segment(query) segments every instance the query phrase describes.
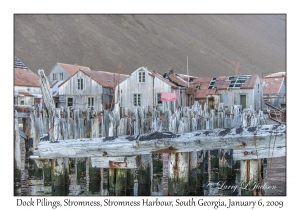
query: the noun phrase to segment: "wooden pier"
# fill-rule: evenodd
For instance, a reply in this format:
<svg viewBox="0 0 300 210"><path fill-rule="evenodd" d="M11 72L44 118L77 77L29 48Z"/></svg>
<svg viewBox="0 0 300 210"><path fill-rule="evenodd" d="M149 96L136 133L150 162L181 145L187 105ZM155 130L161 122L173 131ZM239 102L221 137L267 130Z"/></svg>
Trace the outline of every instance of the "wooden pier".
<svg viewBox="0 0 300 210"><path fill-rule="evenodd" d="M84 112L80 110L58 109L54 110L54 116L50 116L42 109L38 107L30 112L28 118L22 118L23 130L19 131L18 120L21 115L15 114L15 195L41 195L50 196L83 195L92 196L115 195L121 196L200 195L263 195L262 191L241 189L247 184L250 188L256 183L263 183L264 179L262 175L262 162L272 158L286 156L286 124L280 124L266 125L261 113L255 114L253 110L239 111L237 107L233 107L230 114L226 114L225 110L220 106L217 113L207 112L205 108L196 104L190 108L184 108L173 113L166 113L162 115L154 110L150 115L138 108L133 114L123 109L124 115L120 117L117 104L114 111L105 111L101 118L90 109ZM220 183L226 180L230 186L238 186L236 191L221 188Z"/></svg>

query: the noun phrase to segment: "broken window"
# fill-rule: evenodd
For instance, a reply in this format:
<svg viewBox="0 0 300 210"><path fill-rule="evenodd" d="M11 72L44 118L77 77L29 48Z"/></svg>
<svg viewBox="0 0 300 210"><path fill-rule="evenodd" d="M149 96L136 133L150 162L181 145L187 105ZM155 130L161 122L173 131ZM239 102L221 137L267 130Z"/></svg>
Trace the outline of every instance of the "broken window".
<svg viewBox="0 0 300 210"><path fill-rule="evenodd" d="M134 94L134 101L133 102L134 106L141 106L141 94Z"/></svg>
<svg viewBox="0 0 300 210"><path fill-rule="evenodd" d="M67 98L67 107L72 106L73 106L73 98Z"/></svg>
<svg viewBox="0 0 300 210"><path fill-rule="evenodd" d="M94 105L94 97L88 97L88 107L93 107Z"/></svg>
<svg viewBox="0 0 300 210"><path fill-rule="evenodd" d="M62 80L63 80L63 73L59 73L59 79Z"/></svg>
<svg viewBox="0 0 300 210"><path fill-rule="evenodd" d="M145 71L139 71L138 74L138 82L145 82Z"/></svg>
<svg viewBox="0 0 300 210"><path fill-rule="evenodd" d="M216 78L212 78L208 87L208 89L213 89L216 81Z"/></svg>
<svg viewBox="0 0 300 210"><path fill-rule="evenodd" d="M83 82L83 78L79 78L78 81L78 88L79 90L83 90L83 84L84 86Z"/></svg>
<svg viewBox="0 0 300 210"><path fill-rule="evenodd" d="M230 83L228 87L231 88L238 88L240 87L245 83L246 79L252 77L249 75L242 75L238 76L231 76L226 79L230 80Z"/></svg>

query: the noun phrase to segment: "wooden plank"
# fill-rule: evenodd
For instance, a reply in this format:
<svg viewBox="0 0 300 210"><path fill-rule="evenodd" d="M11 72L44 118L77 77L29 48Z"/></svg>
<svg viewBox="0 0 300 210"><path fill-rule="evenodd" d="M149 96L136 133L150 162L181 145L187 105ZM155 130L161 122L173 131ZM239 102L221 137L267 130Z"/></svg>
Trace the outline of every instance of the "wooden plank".
<svg viewBox="0 0 300 210"><path fill-rule="evenodd" d="M184 133L176 135L171 133L154 133L146 135L113 137L88 139L61 140L56 143L44 142L40 142L34 156L31 158L45 158L43 159L61 157L82 157L105 156L109 157L128 156L144 154L169 153L199 151L203 149L207 150L222 149L251 149L271 147L281 147L286 145L286 127L283 123L282 125L265 125L258 127L217 129L213 130L200 131L188 133ZM270 145L270 138L276 138L275 143Z"/></svg>
<svg viewBox="0 0 300 210"><path fill-rule="evenodd" d="M101 168L111 168L130 169L137 168L136 158L135 156L133 157L91 157L91 161L92 167Z"/></svg>

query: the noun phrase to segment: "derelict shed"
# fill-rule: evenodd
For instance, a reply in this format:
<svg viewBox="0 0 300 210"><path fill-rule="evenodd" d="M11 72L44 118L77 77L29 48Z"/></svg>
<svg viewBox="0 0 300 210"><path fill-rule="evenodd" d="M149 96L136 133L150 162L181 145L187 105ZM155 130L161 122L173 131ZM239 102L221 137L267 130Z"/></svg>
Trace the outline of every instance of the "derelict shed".
<svg viewBox="0 0 300 210"><path fill-rule="evenodd" d="M222 103L226 106L230 107L234 105L241 105L242 109L248 108L252 107L255 111L261 110L262 102L262 88L260 84L259 76L243 75L236 75L238 76L221 77L217 77L213 88L216 88L216 93L220 95L220 103Z"/></svg>
<svg viewBox="0 0 300 210"><path fill-rule="evenodd" d="M272 105L279 108L285 108L286 87L286 79L285 72L280 72L266 76L265 77L261 79L261 84L263 91L263 99L267 101ZM263 110L267 110L267 106L263 103Z"/></svg>
<svg viewBox="0 0 300 210"><path fill-rule="evenodd" d="M31 105L40 104L42 96L40 88L39 80L39 76L31 71L30 70L14 68L14 104L17 105Z"/></svg>
<svg viewBox="0 0 300 210"><path fill-rule="evenodd" d="M117 74L107 72L88 70L80 70L76 74L71 77L59 86L59 100L60 106L65 107L71 107L77 109L85 110L89 108L93 107L96 112L100 112L104 109L109 109L112 105L114 94L113 90L116 84ZM126 75L121 75L119 80L124 80L126 77Z"/></svg>
<svg viewBox="0 0 300 210"><path fill-rule="evenodd" d="M58 81L64 81L66 80L78 72L79 69L86 70L90 70L90 68L88 67L69 64L61 63L56 63L51 70L47 77L50 85Z"/></svg>
<svg viewBox="0 0 300 210"><path fill-rule="evenodd" d="M161 93L168 93L177 91L177 86L164 78L159 74L144 67L140 67L135 71L125 80L119 84L119 87L116 87L116 101L120 100L120 107L128 108L132 113L136 107L141 107L147 111L151 111L155 106L158 111L164 112L168 109L174 110L175 104L177 102L170 102L172 101L165 102L161 101ZM119 96L119 100L118 98L118 91L120 92Z"/></svg>

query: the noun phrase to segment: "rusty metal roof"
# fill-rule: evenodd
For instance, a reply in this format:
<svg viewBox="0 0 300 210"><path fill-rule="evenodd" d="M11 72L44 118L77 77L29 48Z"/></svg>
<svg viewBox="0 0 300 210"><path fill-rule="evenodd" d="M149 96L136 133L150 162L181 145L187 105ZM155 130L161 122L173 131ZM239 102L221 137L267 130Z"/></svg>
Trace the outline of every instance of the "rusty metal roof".
<svg viewBox="0 0 300 210"><path fill-rule="evenodd" d="M177 75L175 74L173 69L169 69L166 73L166 75L170 81L178 85L186 87L194 87L193 84L194 83L189 82L189 83L182 78L177 74Z"/></svg>
<svg viewBox="0 0 300 210"><path fill-rule="evenodd" d="M245 83L239 88L243 89L253 89L255 87L257 79L258 79L258 76L251 76L251 77L246 79Z"/></svg>
<svg viewBox="0 0 300 210"><path fill-rule="evenodd" d="M77 72L79 69L84 70L90 70L90 68L88 67L83 66L79 66L75 64L74 65L70 64L61 63L57 63L57 65L59 65L71 76L72 76L77 73Z"/></svg>
<svg viewBox="0 0 300 210"><path fill-rule="evenodd" d="M260 83L261 83L263 91L263 94L278 94L282 85L284 81L284 77L279 77L273 78L275 77L272 77L268 78L264 78L260 79Z"/></svg>
<svg viewBox="0 0 300 210"><path fill-rule="evenodd" d="M39 81L40 77L36 74L29 70L27 70L15 68L14 71L14 85L17 86L37 87L40 87Z"/></svg>
<svg viewBox="0 0 300 210"><path fill-rule="evenodd" d="M150 70L151 74L150 76L154 76L159 79L168 84L173 88L177 89L178 88L177 85L171 82L155 71L154 70Z"/></svg>
<svg viewBox="0 0 300 210"><path fill-rule="evenodd" d="M275 73L265 76L266 77L285 77L286 76L286 72L278 72L276 73Z"/></svg>
<svg viewBox="0 0 300 210"><path fill-rule="evenodd" d="M17 94L24 96L35 97L33 95L28 93L29 92L20 92Z"/></svg>
<svg viewBox="0 0 300 210"><path fill-rule="evenodd" d="M197 89L195 94L195 98L197 99L201 99L206 98L207 95L215 94L216 93L216 89Z"/></svg>
<svg viewBox="0 0 300 210"><path fill-rule="evenodd" d="M109 88L113 88L120 83L126 79L129 75L121 74L120 73L120 78L118 73L114 73L101 71L87 70L79 70L82 72L104 87ZM119 80L121 81L118 81Z"/></svg>
<svg viewBox="0 0 300 210"><path fill-rule="evenodd" d="M201 89L208 89L208 85L209 85L212 78L213 77L199 77L195 79L194 78L193 83L195 87L200 86Z"/></svg>
<svg viewBox="0 0 300 210"><path fill-rule="evenodd" d="M216 81L214 85L216 89L220 90L224 90L227 89L230 83L230 81L226 79L228 78L225 76L220 76L216 78Z"/></svg>

